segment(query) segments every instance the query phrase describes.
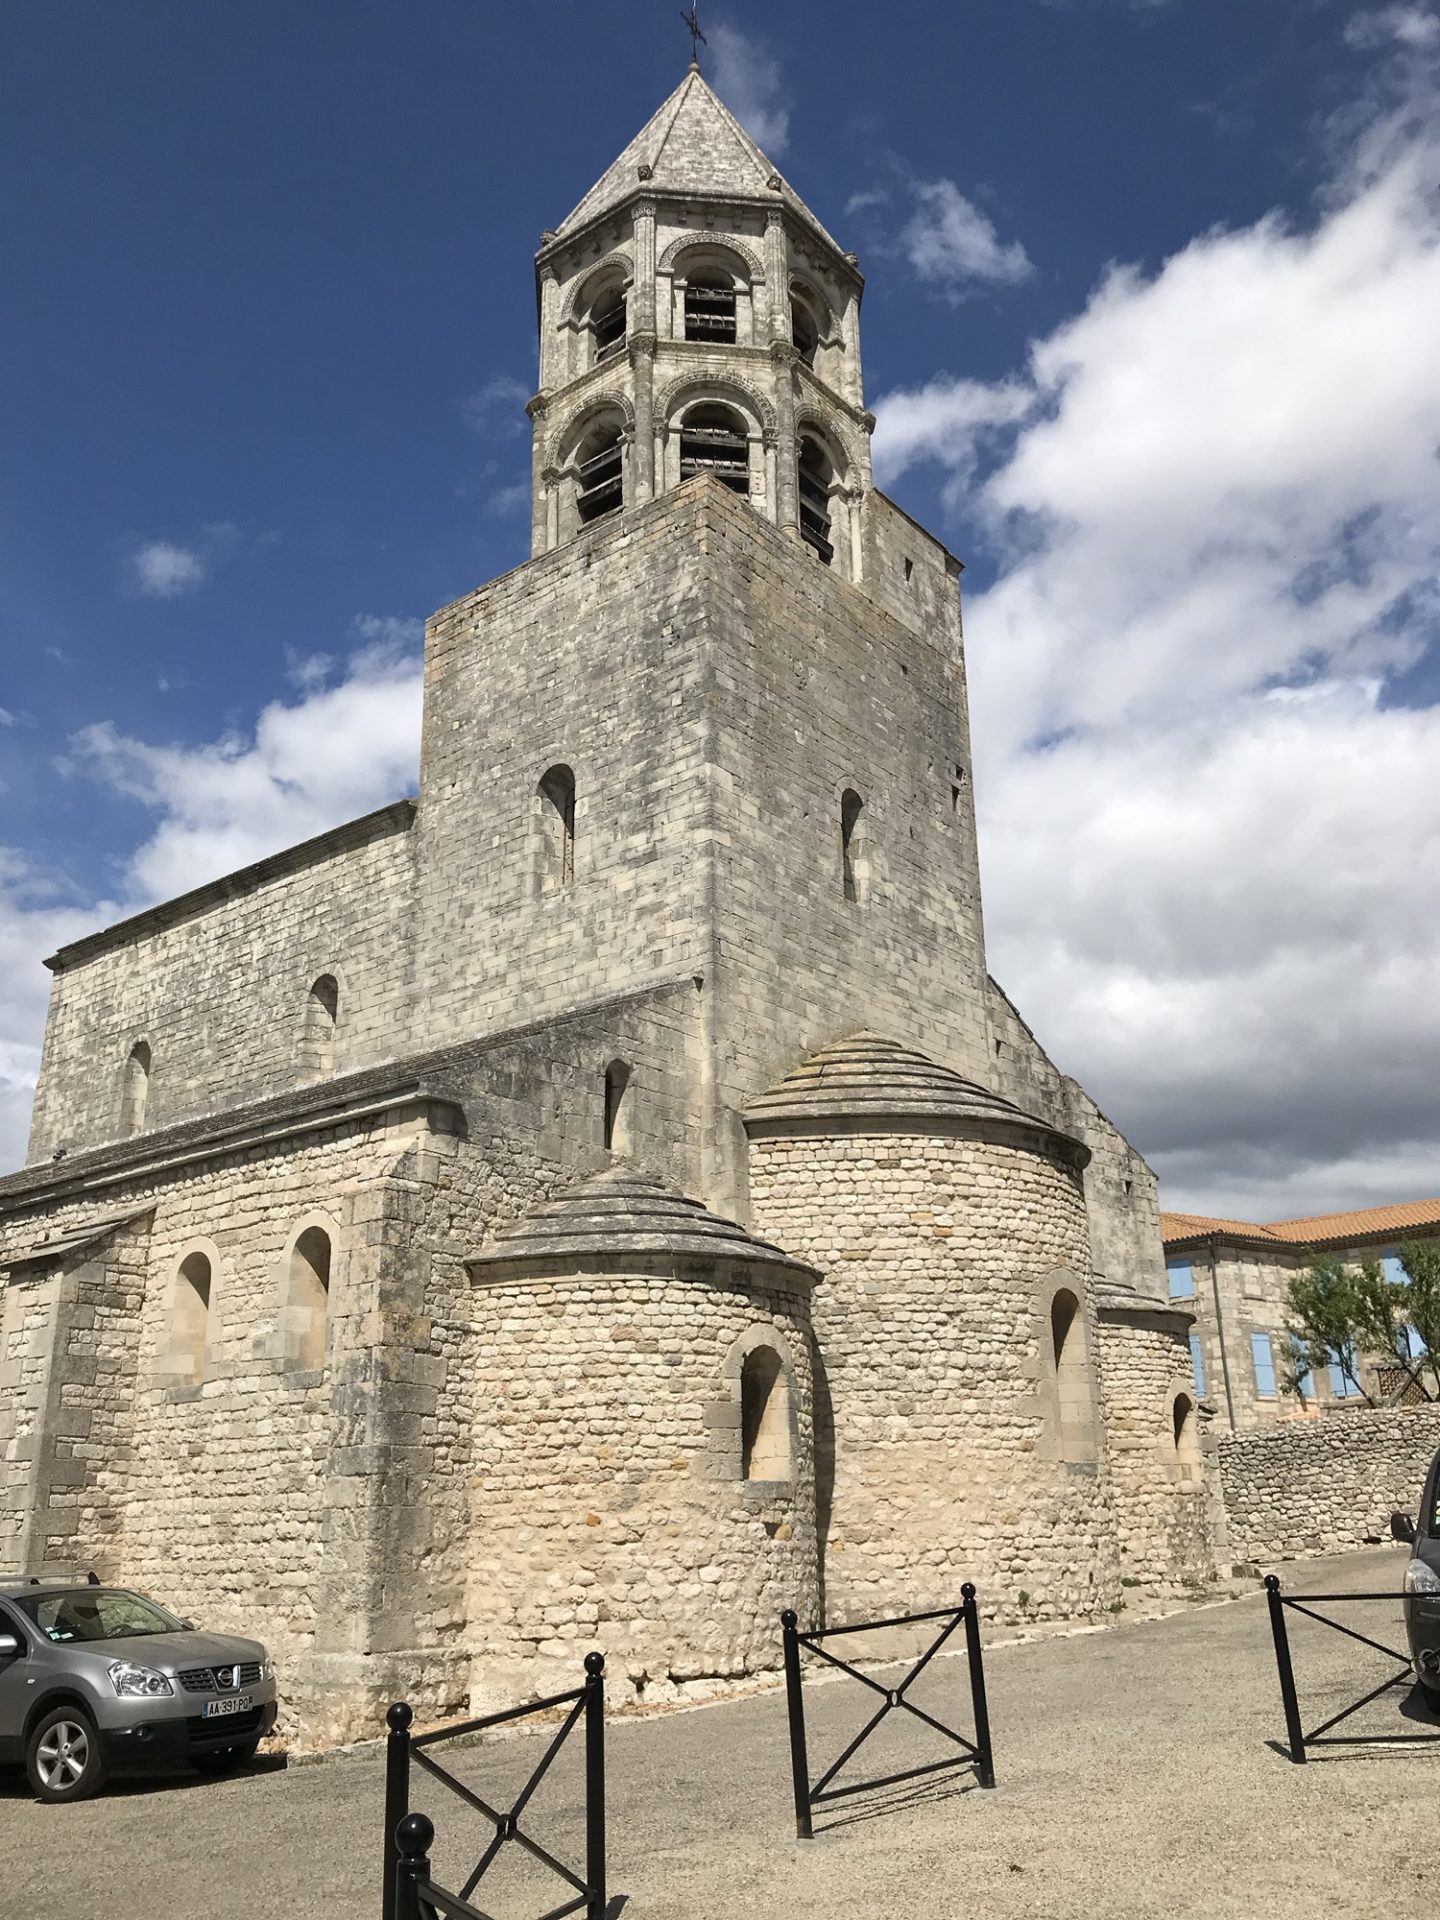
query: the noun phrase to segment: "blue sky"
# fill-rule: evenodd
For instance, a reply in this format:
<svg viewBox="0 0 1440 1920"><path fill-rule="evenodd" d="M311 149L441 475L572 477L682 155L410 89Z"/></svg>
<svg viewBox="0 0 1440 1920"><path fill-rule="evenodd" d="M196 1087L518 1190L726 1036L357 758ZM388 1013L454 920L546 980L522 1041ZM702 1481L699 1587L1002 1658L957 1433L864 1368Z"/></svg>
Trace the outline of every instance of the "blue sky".
<svg viewBox="0 0 1440 1920"><path fill-rule="evenodd" d="M864 359L884 483L963 557L992 964L1051 1046L1160 1166L1172 1202L1277 1215L1438 1191L1433 905L1440 864L1436 787L1435 502L1435 205L1415 185L1436 156L1434 7L1352 7L1325 0L973 0L964 9L837 0L826 9L716 2L703 10L707 74L865 270ZM388 798L411 780L417 621L525 556L534 248L679 80L689 51L676 0L522 8L467 0L20 2L7 13L0 110L9 193L0 228L9 273L0 595L0 957L13 990L0 1027L0 1161L19 1159L46 981L37 958L59 939Z"/></svg>

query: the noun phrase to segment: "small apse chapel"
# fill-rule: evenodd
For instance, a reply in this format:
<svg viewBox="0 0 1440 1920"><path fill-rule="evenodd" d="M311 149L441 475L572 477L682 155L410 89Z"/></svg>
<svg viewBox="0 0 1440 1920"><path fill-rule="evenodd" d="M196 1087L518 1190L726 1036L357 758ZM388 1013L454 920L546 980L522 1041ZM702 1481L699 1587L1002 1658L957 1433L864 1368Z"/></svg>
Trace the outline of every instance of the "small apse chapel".
<svg viewBox="0 0 1440 1920"><path fill-rule="evenodd" d="M1132 1580L1175 1587L1212 1570L1212 1496L1182 1310L1167 1302L1154 1177L1144 1162L1046 1053L986 971L956 559L873 486L860 354L861 272L693 69L540 249L531 559L428 622L419 799L402 800L59 951L26 1169L0 1182L0 1571L92 1567L274 1649L293 1737L315 1744L371 1733L394 1696L437 1714L572 1684L583 1651L601 1646L617 1693L671 1699L777 1664L780 1609L835 1621L953 1601L965 1577L1001 1617L1097 1614Z"/></svg>

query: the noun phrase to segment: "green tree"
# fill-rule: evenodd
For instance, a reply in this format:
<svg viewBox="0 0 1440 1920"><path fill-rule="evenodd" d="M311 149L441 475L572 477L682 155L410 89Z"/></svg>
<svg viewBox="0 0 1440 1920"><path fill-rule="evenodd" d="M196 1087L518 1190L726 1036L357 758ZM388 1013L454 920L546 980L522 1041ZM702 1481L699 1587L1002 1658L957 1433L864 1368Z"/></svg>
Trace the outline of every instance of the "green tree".
<svg viewBox="0 0 1440 1920"><path fill-rule="evenodd" d="M1280 1364L1280 1383L1282 1392L1298 1398L1304 1407L1308 1402L1308 1395L1313 1383L1312 1379L1314 1362L1310 1346L1306 1339L1292 1328L1284 1332Z"/></svg>
<svg viewBox="0 0 1440 1920"><path fill-rule="evenodd" d="M1410 1242L1400 1248L1401 1267L1408 1277L1409 1284L1398 1289L1402 1313L1418 1334L1426 1349L1425 1361L1437 1387L1440 1391L1440 1243L1420 1243Z"/></svg>
<svg viewBox="0 0 1440 1920"><path fill-rule="evenodd" d="M1291 1276L1286 1289L1295 1324L1293 1338L1304 1350L1309 1366L1333 1361L1370 1406L1375 1403L1357 1376L1361 1352L1379 1352L1398 1357L1405 1351L1401 1316L1406 1290L1387 1280L1380 1263L1370 1258L1351 1268L1334 1254L1316 1255L1305 1272Z"/></svg>

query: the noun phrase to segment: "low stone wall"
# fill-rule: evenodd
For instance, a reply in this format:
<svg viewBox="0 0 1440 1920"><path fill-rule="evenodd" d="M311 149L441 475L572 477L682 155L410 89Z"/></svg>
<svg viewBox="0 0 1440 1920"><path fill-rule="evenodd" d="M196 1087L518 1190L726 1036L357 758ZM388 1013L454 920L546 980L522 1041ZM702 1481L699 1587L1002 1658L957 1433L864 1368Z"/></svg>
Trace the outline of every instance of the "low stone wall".
<svg viewBox="0 0 1440 1920"><path fill-rule="evenodd" d="M1428 1465L1440 1444L1440 1406L1352 1411L1320 1420L1293 1421L1264 1431L1225 1436L1218 1445L1223 1490L1234 1559L1262 1562L1272 1558L1347 1549L1377 1537L1386 1538L1392 1510L1416 1511Z"/></svg>

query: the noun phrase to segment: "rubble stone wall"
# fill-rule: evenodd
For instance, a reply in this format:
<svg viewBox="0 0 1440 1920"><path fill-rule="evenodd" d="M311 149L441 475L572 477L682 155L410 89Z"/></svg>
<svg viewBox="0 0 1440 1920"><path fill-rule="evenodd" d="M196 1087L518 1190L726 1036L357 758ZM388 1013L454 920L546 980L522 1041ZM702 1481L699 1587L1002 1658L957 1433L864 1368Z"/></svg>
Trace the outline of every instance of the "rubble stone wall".
<svg viewBox="0 0 1440 1920"><path fill-rule="evenodd" d="M1224 1436L1217 1447L1234 1558L1255 1563L1356 1547L1375 1539L1388 1540L1392 1510L1416 1514L1428 1467L1440 1445L1440 1406L1351 1410L1322 1419L1290 1422L1270 1430Z"/></svg>

